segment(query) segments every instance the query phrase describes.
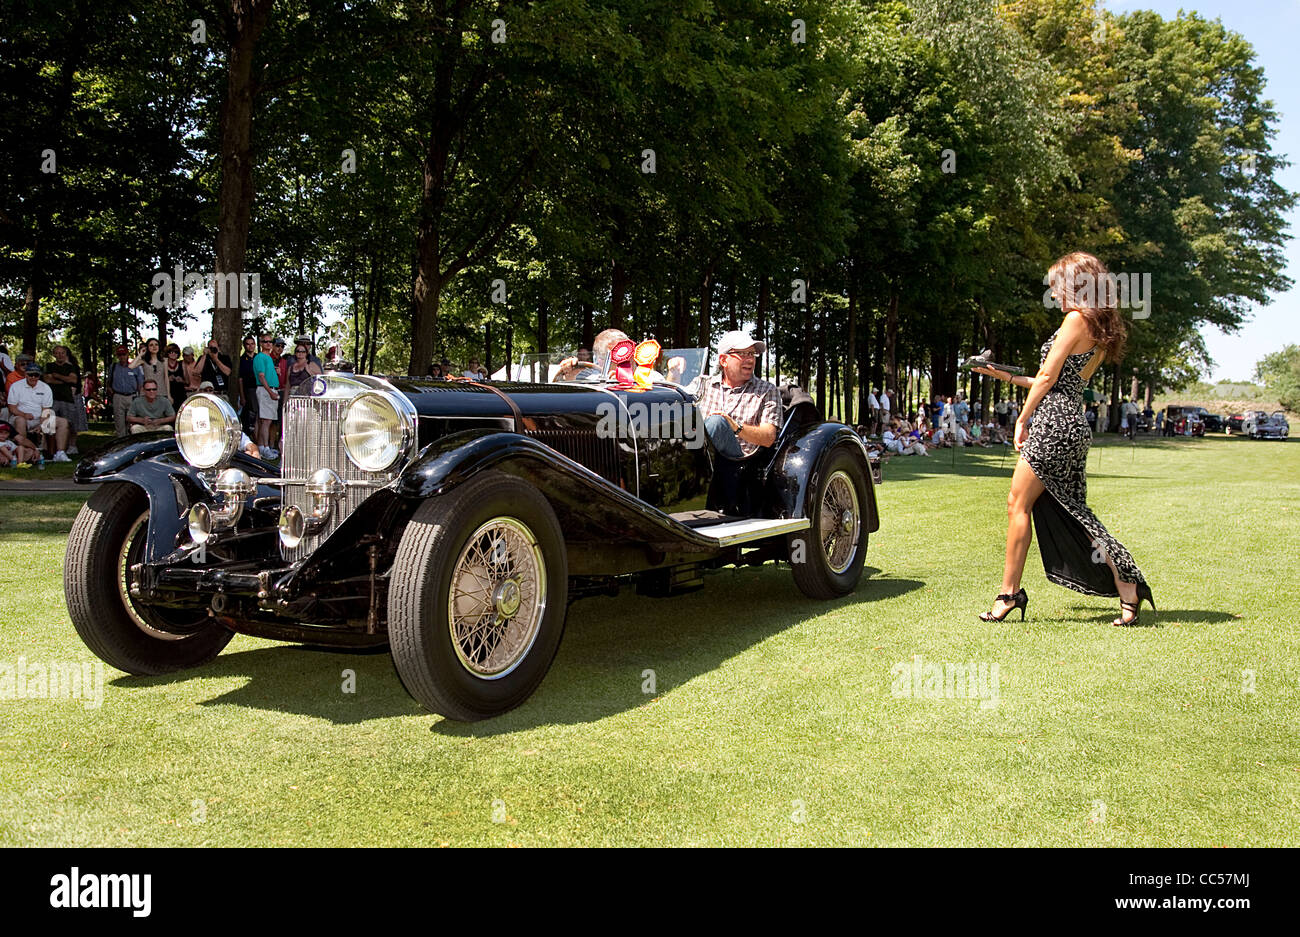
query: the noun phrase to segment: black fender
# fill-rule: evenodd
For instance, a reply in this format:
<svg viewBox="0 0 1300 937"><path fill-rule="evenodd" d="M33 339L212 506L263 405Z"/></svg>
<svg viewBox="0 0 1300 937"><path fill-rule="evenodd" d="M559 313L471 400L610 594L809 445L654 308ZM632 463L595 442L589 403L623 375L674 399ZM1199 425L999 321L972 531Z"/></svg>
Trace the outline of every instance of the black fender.
<svg viewBox="0 0 1300 937"><path fill-rule="evenodd" d="M822 469L833 452L843 450L861 462L867 489L867 502L863 507L865 532L876 532L880 525L874 485L865 447L859 436L845 424L833 422L809 422L793 428L783 439L766 471L765 496L772 516L797 517L807 516L809 492L815 490L820 481Z"/></svg>
<svg viewBox="0 0 1300 937"><path fill-rule="evenodd" d="M160 432L120 438L105 448L87 456L75 467L73 479L80 484L96 484L106 482L124 482L136 485L146 493L150 507L150 520L146 546L146 562L159 563L179 548L183 535L187 537L187 516L190 506L199 501L209 501L214 497L197 469L185 462L171 433ZM255 479L276 476L275 467L240 452L232 460L231 465L242 469ZM259 497L279 497L278 489L260 485L249 498L250 502Z"/></svg>
<svg viewBox="0 0 1300 937"><path fill-rule="evenodd" d="M451 434L432 442L403 472L392 489L397 497L416 501L445 494L481 472L492 468L521 478L533 484L548 498L561 523L567 542L599 544L613 556L626 543L642 553L647 548L665 554L717 553L716 542L692 531L663 512L541 442L525 435L489 428L477 428Z"/></svg>

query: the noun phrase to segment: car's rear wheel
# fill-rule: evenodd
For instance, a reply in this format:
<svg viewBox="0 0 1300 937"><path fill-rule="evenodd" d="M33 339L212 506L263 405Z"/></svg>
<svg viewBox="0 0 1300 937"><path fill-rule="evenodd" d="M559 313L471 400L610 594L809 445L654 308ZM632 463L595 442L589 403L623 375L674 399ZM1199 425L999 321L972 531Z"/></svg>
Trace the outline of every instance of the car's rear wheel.
<svg viewBox="0 0 1300 937"><path fill-rule="evenodd" d="M826 599L840 597L853 591L860 578L868 542L864 512L868 496L866 469L850 452L840 448L832 453L820 472L816 490L811 493L808 514L811 522L810 529L789 537L790 559L796 584L809 598Z"/></svg>
<svg viewBox="0 0 1300 937"><path fill-rule="evenodd" d="M149 502L143 490L129 483L105 483L91 497L78 513L68 539L64 568L65 597L72 624L89 649L111 666L134 675L156 675L195 667L213 660L233 637L233 632L211 619L206 611L162 609L143 604L129 594L129 568L144 559L149 517Z"/></svg>
<svg viewBox="0 0 1300 937"><path fill-rule="evenodd" d="M551 506L534 487L515 477L488 471L452 491L422 504L405 530L393 565L389 597L389 634L395 666L406 689L424 707L454 720L473 721L504 713L525 701L542 681L558 649L567 611L567 566L562 530Z"/></svg>

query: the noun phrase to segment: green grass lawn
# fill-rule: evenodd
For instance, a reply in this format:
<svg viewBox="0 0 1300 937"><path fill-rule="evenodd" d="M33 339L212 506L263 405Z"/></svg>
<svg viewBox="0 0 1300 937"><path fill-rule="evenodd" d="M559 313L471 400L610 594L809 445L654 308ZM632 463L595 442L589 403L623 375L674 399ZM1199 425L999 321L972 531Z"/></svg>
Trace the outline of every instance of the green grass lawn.
<svg viewBox="0 0 1300 937"><path fill-rule="evenodd" d="M1293 611L1300 557L1300 445L1220 438L1098 445L1090 458L1090 504L1143 566L1161 610L1155 627L1113 628L1117 604L1046 584L1033 546L1026 574L1028 621L979 622L1000 583L1006 491L1014 457L995 450L938 454L891 461L879 493L883 528L871 538L867 575L855 595L829 604L804 600L784 567L721 571L694 595L660 600L624 595L575 603L555 666L533 699L503 718L472 725L448 723L419 709L402 690L387 654L327 653L238 636L214 664L167 678L133 678L109 669L102 707L71 700L0 700L0 843L12 845L831 845L1295 845L1300 842L1300 648ZM81 501L76 495L0 498L0 661L91 661L65 615L60 573L66 533ZM999 666L997 705L969 699L895 697L891 668L914 658ZM355 671L355 694L341 692L347 669Z"/></svg>

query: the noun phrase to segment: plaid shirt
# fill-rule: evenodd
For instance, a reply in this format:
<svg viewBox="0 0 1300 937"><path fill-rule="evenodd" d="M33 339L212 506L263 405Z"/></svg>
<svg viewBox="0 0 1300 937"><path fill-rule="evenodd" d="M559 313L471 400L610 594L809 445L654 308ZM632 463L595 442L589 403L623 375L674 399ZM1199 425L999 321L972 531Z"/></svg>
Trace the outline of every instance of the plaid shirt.
<svg viewBox="0 0 1300 937"><path fill-rule="evenodd" d="M715 413L724 413L741 425L756 425L769 424L780 428L780 390L773 384L755 377L736 387L729 387L723 383L721 374L709 378L699 402L701 414L706 418ZM761 448L756 444L738 439L744 457L748 457Z"/></svg>

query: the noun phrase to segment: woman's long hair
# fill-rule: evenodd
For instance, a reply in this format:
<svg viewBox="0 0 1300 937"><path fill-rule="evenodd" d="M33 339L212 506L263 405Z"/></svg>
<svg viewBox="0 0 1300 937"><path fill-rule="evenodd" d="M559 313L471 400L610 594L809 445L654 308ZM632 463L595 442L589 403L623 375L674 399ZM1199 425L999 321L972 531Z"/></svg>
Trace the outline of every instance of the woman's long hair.
<svg viewBox="0 0 1300 937"><path fill-rule="evenodd" d="M1059 258L1049 269L1047 278L1051 288L1057 295L1065 312L1078 311L1084 318L1092 335L1109 361L1117 361L1122 357L1127 337L1127 328L1118 310L1115 284L1106 267L1096 256L1083 252L1073 252Z"/></svg>

